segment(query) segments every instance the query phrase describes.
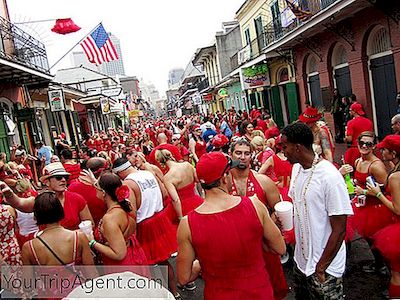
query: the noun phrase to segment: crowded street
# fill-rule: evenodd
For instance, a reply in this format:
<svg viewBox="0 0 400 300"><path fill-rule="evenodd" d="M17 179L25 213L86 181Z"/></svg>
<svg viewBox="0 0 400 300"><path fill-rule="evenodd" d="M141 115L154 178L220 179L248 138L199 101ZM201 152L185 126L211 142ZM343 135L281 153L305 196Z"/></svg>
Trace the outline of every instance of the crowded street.
<svg viewBox="0 0 400 300"><path fill-rule="evenodd" d="M255 299L278 300L400 299L400 2L379 0L236 0L198 3L190 0L184 5L179 0L135 2L114 1L113 5L101 0L94 6L86 1L54 1L2 0L0 9L0 297L30 299L130 298L147 299Z"/></svg>

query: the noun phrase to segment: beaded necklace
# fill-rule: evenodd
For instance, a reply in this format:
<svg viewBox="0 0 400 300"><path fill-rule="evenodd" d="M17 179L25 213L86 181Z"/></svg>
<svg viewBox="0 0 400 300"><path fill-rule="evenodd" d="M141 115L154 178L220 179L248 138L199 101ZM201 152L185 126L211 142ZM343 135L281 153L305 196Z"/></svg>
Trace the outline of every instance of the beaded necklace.
<svg viewBox="0 0 400 300"><path fill-rule="evenodd" d="M304 240L305 232L299 213L299 210L297 206L304 202L304 222L307 227L307 232L309 232L308 223L308 209L306 201L306 194L309 186L317 164L319 160L319 156L315 153L315 157L312 163L311 170L309 177L304 181L305 183L304 187L302 191L301 199L298 203L293 199L293 202L296 206L296 210L295 208L297 218L299 223L300 231L301 246L303 258L307 261L308 259L305 254ZM294 198L295 198L296 190L296 186L299 175L300 175L301 167L300 167L293 182L293 198Z"/></svg>

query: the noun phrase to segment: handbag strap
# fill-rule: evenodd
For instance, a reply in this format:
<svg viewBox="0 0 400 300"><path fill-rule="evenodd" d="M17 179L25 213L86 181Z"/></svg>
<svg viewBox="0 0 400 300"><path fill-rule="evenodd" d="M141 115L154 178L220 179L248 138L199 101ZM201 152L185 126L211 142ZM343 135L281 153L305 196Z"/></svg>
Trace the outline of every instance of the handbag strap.
<svg viewBox="0 0 400 300"><path fill-rule="evenodd" d="M42 243L53 255L61 264L65 266L66 265L59 257L51 248L40 236L37 236L37 237Z"/></svg>

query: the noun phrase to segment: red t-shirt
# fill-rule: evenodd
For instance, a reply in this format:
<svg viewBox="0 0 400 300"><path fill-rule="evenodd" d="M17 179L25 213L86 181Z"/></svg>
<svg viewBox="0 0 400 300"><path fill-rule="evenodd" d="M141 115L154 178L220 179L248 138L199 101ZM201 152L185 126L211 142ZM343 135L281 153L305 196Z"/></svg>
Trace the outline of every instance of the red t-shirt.
<svg viewBox="0 0 400 300"><path fill-rule="evenodd" d="M372 121L362 116L358 116L347 122L347 130L346 135L351 136L352 136L352 146L357 146L358 140L358 138L362 132L367 131L373 131L373 125Z"/></svg>
<svg viewBox="0 0 400 300"><path fill-rule="evenodd" d="M71 230L75 230L79 229L79 223L81 222L79 214L86 206L86 202L84 198L80 195L76 193L69 191L65 191L64 208L64 219L61 220L60 224L65 228Z"/></svg>
<svg viewBox="0 0 400 300"><path fill-rule="evenodd" d="M94 220L96 226L101 219L104 215L107 209L104 201L96 197L96 190L93 186L85 184L77 180L70 185L68 189L70 191L78 194L85 198L87 204L90 212Z"/></svg>

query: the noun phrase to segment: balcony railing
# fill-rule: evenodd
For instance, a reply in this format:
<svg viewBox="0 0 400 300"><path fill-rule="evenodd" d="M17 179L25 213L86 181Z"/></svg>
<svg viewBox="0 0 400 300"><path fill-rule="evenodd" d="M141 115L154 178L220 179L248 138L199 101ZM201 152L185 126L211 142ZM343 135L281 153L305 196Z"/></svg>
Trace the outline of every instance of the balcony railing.
<svg viewBox="0 0 400 300"><path fill-rule="evenodd" d="M33 37L4 18L0 17L0 57L26 66L44 73L50 74L48 61L46 51L44 44Z"/></svg>
<svg viewBox="0 0 400 300"><path fill-rule="evenodd" d="M273 20L264 26L264 31L260 34L247 45L231 57L231 68L233 70L248 61L258 56L263 53L263 50L289 33L309 21L307 20L303 22L295 18L290 24L282 27L282 19L288 15L281 12L278 18ZM311 16L325 9L338 0L298 0L299 6L304 10L310 12ZM250 51L246 51L248 47L250 47ZM289 9L288 7L284 9Z"/></svg>

